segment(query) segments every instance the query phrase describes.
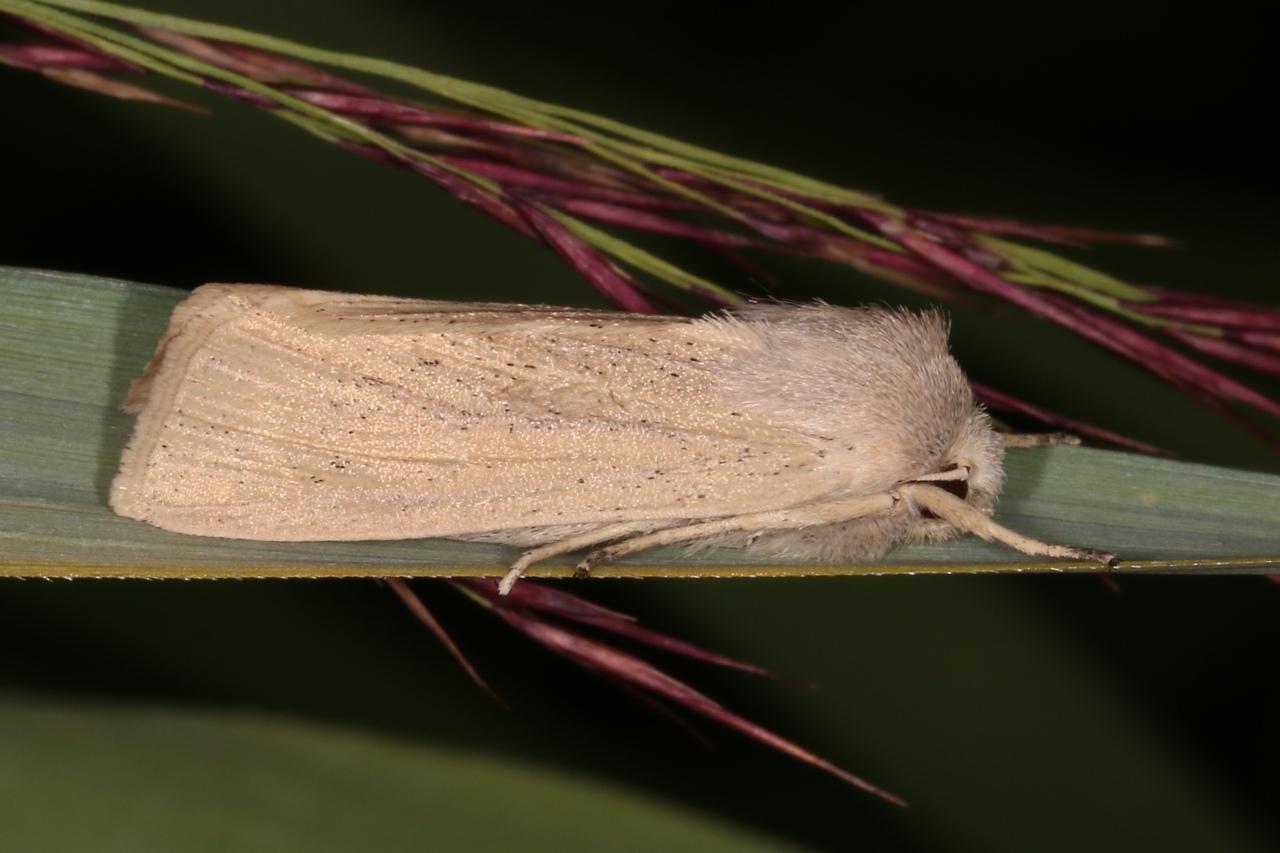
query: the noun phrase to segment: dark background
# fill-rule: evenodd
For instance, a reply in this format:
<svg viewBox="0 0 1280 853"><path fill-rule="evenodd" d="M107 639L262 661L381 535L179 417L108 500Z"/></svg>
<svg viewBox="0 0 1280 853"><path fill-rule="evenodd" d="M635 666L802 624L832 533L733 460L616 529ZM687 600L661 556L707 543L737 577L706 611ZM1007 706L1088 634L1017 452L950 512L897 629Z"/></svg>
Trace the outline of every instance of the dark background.
<svg viewBox="0 0 1280 853"><path fill-rule="evenodd" d="M818 695L714 674L689 673L731 705L914 801L900 814L819 774L717 730L712 754L651 713L524 643L442 589L427 594L515 710L507 713L471 687L385 592L366 582L0 584L0 687L58 695L270 711L548 763L644 789L794 841L828 849L960 850L1249 849L1280 847L1280 738L1275 729L1279 587L1257 578L1126 578L1118 596L1088 577L596 583L588 593L675 633L821 683ZM379 56L567 105L923 208L1164 234L1184 244L1175 250L1110 247L1075 256L1128 279L1275 304L1277 214L1273 140L1262 121L1274 104L1274 55L1261 26L1219 4L852 3L723 16L682 4L320 2L316 3L152 2L150 7L348 52ZM216 110L213 116L110 100L0 68L6 224L0 232L0 262L189 287L205 281L253 281L441 297L592 304L594 297L555 257L407 174L353 158L246 107L170 89ZM955 350L977 380L1214 464L1280 471L1276 452L1125 365L1031 319L956 309ZM793 261L775 265L787 288L845 301L914 299L834 265Z"/></svg>

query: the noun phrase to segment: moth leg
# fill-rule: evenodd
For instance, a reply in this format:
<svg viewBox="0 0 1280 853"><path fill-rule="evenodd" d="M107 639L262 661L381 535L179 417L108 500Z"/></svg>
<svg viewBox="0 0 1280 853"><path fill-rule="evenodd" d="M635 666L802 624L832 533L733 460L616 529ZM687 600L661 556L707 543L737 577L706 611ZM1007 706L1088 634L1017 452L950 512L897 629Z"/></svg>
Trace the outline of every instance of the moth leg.
<svg viewBox="0 0 1280 853"><path fill-rule="evenodd" d="M960 529L974 534L988 541L998 541L1025 554L1076 560L1101 562L1110 568L1118 561L1116 555L1098 550L1049 544L1024 536L999 525L982 512L958 497L940 488L925 484L907 484L900 487L902 491L911 497L919 507Z"/></svg>
<svg viewBox="0 0 1280 853"><path fill-rule="evenodd" d="M655 527L655 522L622 522L604 526L573 536L567 537L523 552L499 583L499 594L507 595L526 569L533 564L555 556L593 546L614 539L622 538Z"/></svg>
<svg viewBox="0 0 1280 853"><path fill-rule="evenodd" d="M592 552L579 565L579 570L588 572L596 566L623 556L657 546L690 541L742 530L772 531L830 524L870 516L891 514L898 506L900 499L897 494L888 491L871 495L830 500L787 509L719 518L632 537Z"/></svg>

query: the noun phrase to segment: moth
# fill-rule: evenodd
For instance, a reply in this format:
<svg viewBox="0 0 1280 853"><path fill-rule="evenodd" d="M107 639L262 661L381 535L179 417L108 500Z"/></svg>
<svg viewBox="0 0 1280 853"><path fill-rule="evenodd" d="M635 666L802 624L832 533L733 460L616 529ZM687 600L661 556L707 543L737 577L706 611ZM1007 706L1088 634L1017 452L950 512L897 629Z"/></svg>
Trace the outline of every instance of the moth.
<svg viewBox="0 0 1280 853"><path fill-rule="evenodd" d="M209 284L178 305L155 355L123 405L138 418L109 495L115 512L184 534L274 541L445 538L504 543L526 548L501 582L506 592L528 566L556 555L590 548L581 570L648 548L676 543L742 548L787 559L849 561L876 558L898 543L941 540L968 532L1028 554L1110 563L1112 554L1044 543L1005 529L990 517L1003 480L1003 440L974 401L964 374L947 349L947 324L940 314L826 305L754 305L699 319L521 305L439 302L249 285Z"/></svg>

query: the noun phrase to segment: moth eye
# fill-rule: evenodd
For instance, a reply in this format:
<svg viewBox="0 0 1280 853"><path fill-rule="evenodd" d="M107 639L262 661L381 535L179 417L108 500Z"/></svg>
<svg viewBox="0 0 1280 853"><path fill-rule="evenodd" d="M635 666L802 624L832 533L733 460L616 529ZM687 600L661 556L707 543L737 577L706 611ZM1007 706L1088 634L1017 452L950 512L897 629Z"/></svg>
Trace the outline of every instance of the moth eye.
<svg viewBox="0 0 1280 853"><path fill-rule="evenodd" d="M961 466L951 465L939 473L948 473L960 469L964 471L963 476L952 479L940 479L929 483L954 495L962 500L967 500L969 493L969 479L971 475L971 467L967 465Z"/></svg>

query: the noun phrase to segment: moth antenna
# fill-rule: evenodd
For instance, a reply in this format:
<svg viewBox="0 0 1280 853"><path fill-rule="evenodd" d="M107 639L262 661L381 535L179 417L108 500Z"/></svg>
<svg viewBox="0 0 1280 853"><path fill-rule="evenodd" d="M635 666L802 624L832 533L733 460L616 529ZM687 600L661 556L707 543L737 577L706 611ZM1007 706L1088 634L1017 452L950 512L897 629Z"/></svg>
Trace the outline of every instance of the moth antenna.
<svg viewBox="0 0 1280 853"><path fill-rule="evenodd" d="M1064 432L1054 432L1050 433L1031 433L1023 434L999 433L1006 448L1022 448L1067 445L1081 445L1080 437Z"/></svg>

